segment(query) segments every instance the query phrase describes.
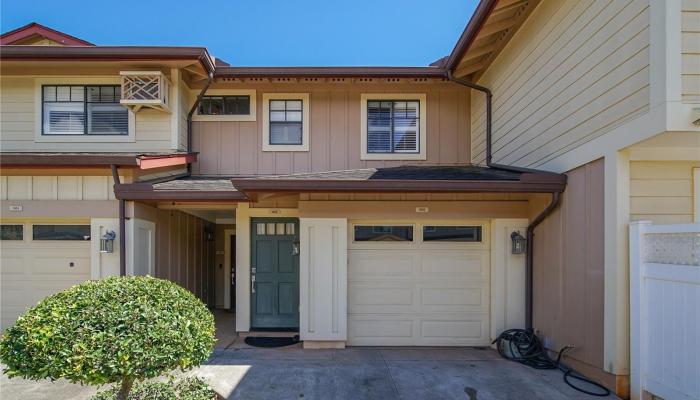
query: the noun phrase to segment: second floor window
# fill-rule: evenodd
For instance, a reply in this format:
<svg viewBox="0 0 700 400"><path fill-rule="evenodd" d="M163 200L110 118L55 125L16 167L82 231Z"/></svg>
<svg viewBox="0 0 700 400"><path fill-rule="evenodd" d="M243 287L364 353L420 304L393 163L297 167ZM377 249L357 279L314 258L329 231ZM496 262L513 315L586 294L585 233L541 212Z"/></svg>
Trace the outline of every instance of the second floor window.
<svg viewBox="0 0 700 400"><path fill-rule="evenodd" d="M204 96L201 100L198 112L199 115L250 115L250 96Z"/></svg>
<svg viewBox="0 0 700 400"><path fill-rule="evenodd" d="M269 145L301 145L303 134L303 101L295 99L293 100L270 100L269 107Z"/></svg>
<svg viewBox="0 0 700 400"><path fill-rule="evenodd" d="M420 102L416 100L403 101L385 100L370 100L367 104L367 153L420 153L419 143L420 127L419 119L420 111Z"/></svg>
<svg viewBox="0 0 700 400"><path fill-rule="evenodd" d="M128 110L120 104L121 90L119 85L93 85L89 86L77 85L43 85L42 90L42 116L43 120L42 131L43 135L128 135Z"/></svg>

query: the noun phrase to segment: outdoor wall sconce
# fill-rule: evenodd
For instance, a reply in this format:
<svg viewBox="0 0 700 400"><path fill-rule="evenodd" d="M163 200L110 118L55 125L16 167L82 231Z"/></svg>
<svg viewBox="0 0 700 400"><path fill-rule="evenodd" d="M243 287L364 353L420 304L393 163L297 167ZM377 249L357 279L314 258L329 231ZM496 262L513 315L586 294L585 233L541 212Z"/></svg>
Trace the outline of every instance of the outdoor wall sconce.
<svg viewBox="0 0 700 400"><path fill-rule="evenodd" d="M526 238L522 236L519 232L515 231L510 234L512 245L512 254L522 254L526 252L526 246L527 242Z"/></svg>
<svg viewBox="0 0 700 400"><path fill-rule="evenodd" d="M100 253L113 253L114 245L114 241L116 237L116 233L113 231L107 230L105 234L101 237L100 242Z"/></svg>

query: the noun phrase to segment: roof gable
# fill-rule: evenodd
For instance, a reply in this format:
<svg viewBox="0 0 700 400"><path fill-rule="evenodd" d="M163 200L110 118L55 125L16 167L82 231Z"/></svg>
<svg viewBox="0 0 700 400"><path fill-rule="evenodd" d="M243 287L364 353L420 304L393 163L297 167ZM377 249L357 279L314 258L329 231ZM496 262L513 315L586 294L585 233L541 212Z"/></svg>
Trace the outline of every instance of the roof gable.
<svg viewBox="0 0 700 400"><path fill-rule="evenodd" d="M94 44L34 22L0 35L0 45L49 45L72 46L94 46Z"/></svg>

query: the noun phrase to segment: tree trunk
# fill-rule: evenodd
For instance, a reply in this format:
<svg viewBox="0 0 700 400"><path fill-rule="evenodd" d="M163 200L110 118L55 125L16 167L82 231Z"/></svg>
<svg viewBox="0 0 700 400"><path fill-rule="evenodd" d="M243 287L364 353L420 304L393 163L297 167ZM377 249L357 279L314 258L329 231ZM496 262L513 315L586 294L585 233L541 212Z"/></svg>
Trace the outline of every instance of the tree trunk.
<svg viewBox="0 0 700 400"><path fill-rule="evenodd" d="M129 377L123 377L120 389L117 395L117 399L120 400L127 400L128 396L133 384L133 378Z"/></svg>

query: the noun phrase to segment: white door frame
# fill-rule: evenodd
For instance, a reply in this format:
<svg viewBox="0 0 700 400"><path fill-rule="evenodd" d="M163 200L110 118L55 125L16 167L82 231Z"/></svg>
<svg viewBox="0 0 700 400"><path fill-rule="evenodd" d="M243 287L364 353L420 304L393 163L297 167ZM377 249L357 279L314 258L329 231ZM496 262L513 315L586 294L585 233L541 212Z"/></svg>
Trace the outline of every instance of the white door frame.
<svg viewBox="0 0 700 400"><path fill-rule="evenodd" d="M236 235L236 228L232 229L225 229L224 234L224 258L225 256L224 265L224 278L221 283L223 285L224 301L224 309L231 309L231 287L230 283L232 266L231 263L231 236Z"/></svg>

